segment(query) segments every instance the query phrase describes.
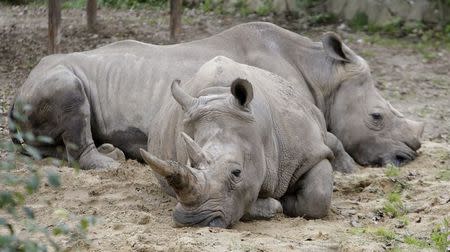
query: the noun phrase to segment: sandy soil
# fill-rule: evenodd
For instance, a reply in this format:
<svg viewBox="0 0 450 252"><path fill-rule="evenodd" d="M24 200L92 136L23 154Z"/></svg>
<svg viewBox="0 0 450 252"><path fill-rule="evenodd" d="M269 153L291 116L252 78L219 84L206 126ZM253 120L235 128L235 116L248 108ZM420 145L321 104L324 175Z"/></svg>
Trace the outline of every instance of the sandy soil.
<svg viewBox="0 0 450 252"><path fill-rule="evenodd" d="M407 251L425 249L407 243L407 236L432 244L431 234L436 225L442 225L444 218L450 219L450 76L450 52L440 48L431 48L434 58L418 52L410 41L392 43L384 40L376 40L363 34L340 32L352 48L368 60L383 94L392 104L409 117L427 122L423 146L417 160L402 168L397 176L389 176L388 168L361 168L359 172L349 175L336 174L333 200L329 216L321 220L306 220L302 218L290 218L280 215L269 221L240 222L230 230L207 228L175 228L172 223L171 212L176 202L161 191L149 168L134 161L128 161L115 170L101 171L81 171L77 173L70 167L49 165L47 160L35 162L43 171L54 170L62 176L62 187L57 190L45 185L37 194L27 200L27 205L35 210L37 219L44 225L51 227L60 219L54 209L64 209L73 215L95 215L99 222L90 230L87 241L59 240L64 246L75 250L110 251L304 251L308 249L312 251L340 250L345 251L381 251L400 248ZM0 128L0 141L7 141L6 116L14 91L24 80L32 68L46 53L46 10L41 7L8 7L0 5L0 112L2 116ZM165 12L148 10L132 11L113 11L104 8L98 12L102 26L98 33L87 33L84 14L82 10L64 10L63 15L63 35L61 44L63 52L70 52L91 49L122 39L135 39L152 43L168 43L168 18ZM185 28L180 41L187 41L211 35L238 23L250 20L267 20L316 39L326 30L337 30L334 26L306 28L300 21L269 17L251 17L243 18L200 13L189 10L184 17ZM392 218L382 210L391 191L398 189L406 212L403 217ZM18 174L27 173L26 167L19 167Z"/></svg>

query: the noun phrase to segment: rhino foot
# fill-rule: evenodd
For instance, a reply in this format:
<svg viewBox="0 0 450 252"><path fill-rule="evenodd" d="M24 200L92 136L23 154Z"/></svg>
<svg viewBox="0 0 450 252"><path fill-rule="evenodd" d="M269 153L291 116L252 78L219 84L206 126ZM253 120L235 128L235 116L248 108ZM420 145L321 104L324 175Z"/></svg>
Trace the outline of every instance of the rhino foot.
<svg viewBox="0 0 450 252"><path fill-rule="evenodd" d="M333 133L327 132L325 141L327 146L333 151L335 158L331 162L334 171L338 171L344 173L352 173L356 171L357 170L356 165L356 164L353 159L345 150L340 140L336 138L337 137L332 134Z"/></svg>
<svg viewBox="0 0 450 252"><path fill-rule="evenodd" d="M354 173L357 169L356 163L353 159L349 154L345 152L340 152L331 163L334 171L338 171L344 173Z"/></svg>
<svg viewBox="0 0 450 252"><path fill-rule="evenodd" d="M281 203L277 200L273 198L258 198L248 211L248 212L240 219L245 221L246 220L265 219L269 219L273 217L278 213L282 213L283 211Z"/></svg>
<svg viewBox="0 0 450 252"><path fill-rule="evenodd" d="M100 153L99 152L96 148L92 148L92 149L82 154L79 160L80 168L85 170L96 169L103 169L116 168L118 167L120 163L108 156Z"/></svg>
<svg viewBox="0 0 450 252"><path fill-rule="evenodd" d="M104 144L103 144L97 148L98 152L117 161L123 161L125 160L125 156L123 152L119 149L115 147L112 144L106 143Z"/></svg>

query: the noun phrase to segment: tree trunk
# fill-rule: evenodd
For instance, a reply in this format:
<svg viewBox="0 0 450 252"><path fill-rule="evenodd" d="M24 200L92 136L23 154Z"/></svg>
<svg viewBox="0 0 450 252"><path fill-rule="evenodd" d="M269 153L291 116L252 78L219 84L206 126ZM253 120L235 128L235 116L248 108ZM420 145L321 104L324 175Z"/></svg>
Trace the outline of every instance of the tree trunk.
<svg viewBox="0 0 450 252"><path fill-rule="evenodd" d="M97 8L97 4L96 0L87 0L87 8L86 6L87 12L87 22L88 30L92 32L95 31L96 31L96 22Z"/></svg>
<svg viewBox="0 0 450 252"><path fill-rule="evenodd" d="M48 34L49 38L48 51L49 54L59 53L60 51L61 25L61 5L60 0L49 0L48 3Z"/></svg>
<svg viewBox="0 0 450 252"><path fill-rule="evenodd" d="M182 5L182 0L170 0L170 37L172 41L177 41L177 37L181 30L181 25Z"/></svg>

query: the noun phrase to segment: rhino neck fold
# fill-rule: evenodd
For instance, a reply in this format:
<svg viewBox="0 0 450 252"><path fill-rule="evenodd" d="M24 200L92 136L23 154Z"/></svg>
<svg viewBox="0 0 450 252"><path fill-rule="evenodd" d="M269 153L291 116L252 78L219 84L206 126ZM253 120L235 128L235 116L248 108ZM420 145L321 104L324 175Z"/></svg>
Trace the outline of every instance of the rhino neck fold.
<svg viewBox="0 0 450 252"><path fill-rule="evenodd" d="M330 118L330 108L334 101L334 95L338 86L333 80L334 76L338 75L335 64L334 64L333 60L326 56L321 46L316 45L316 47L310 48L306 48L297 52L296 60L295 64L298 70L305 82L314 99L314 103L322 112L328 125Z"/></svg>

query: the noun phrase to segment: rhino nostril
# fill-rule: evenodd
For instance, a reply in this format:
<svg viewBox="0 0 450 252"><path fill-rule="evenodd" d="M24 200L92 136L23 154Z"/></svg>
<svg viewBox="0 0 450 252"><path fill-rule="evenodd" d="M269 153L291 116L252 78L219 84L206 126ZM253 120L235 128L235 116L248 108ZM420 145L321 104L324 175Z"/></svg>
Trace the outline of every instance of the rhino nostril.
<svg viewBox="0 0 450 252"><path fill-rule="evenodd" d="M213 227L226 228L226 224L225 223L222 219L223 218L217 217L210 221L208 225L209 227Z"/></svg>

